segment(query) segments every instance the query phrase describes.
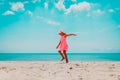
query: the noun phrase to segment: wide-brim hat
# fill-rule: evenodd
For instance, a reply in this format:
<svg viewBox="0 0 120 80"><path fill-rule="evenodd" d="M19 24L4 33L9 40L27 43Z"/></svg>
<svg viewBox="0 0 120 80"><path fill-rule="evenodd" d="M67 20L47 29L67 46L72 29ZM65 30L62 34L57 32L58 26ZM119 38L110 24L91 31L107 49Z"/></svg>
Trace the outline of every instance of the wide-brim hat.
<svg viewBox="0 0 120 80"><path fill-rule="evenodd" d="M62 29L58 32L61 33L65 33Z"/></svg>

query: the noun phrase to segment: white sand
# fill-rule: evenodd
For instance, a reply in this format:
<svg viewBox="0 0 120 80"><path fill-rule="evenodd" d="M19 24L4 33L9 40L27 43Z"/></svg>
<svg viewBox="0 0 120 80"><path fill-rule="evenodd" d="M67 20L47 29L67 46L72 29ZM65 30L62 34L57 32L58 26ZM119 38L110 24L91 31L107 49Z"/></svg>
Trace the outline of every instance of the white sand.
<svg viewBox="0 0 120 80"><path fill-rule="evenodd" d="M21 62L15 61L17 62L12 61L10 62L0 62L0 80L120 80L120 62L71 62L67 64L63 62L31 62Z"/></svg>

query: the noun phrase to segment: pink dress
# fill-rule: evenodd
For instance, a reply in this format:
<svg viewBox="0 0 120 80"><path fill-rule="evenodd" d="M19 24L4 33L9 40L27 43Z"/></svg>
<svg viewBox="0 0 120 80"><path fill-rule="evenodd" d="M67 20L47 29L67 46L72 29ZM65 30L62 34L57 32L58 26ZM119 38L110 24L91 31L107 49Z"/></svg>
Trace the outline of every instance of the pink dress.
<svg viewBox="0 0 120 80"><path fill-rule="evenodd" d="M68 50L68 45L66 39L66 37L65 36L61 36L60 44L58 48L60 51L63 50L69 51Z"/></svg>

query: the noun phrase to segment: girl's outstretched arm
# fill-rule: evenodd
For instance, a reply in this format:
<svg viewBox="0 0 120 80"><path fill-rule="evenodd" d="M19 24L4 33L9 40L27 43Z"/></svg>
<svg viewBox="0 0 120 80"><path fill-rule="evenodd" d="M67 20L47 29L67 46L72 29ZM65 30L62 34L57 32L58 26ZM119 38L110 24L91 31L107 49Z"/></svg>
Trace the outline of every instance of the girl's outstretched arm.
<svg viewBox="0 0 120 80"><path fill-rule="evenodd" d="M61 42L60 40L58 44L56 47L56 50L58 48Z"/></svg>
<svg viewBox="0 0 120 80"><path fill-rule="evenodd" d="M66 34L66 36L78 36L75 34Z"/></svg>

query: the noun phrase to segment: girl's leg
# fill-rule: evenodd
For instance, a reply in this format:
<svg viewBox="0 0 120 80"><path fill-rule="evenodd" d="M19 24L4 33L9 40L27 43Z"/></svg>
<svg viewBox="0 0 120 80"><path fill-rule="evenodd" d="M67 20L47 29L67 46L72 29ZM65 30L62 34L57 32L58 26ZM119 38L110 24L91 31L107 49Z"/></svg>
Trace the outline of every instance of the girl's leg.
<svg viewBox="0 0 120 80"><path fill-rule="evenodd" d="M66 52L66 50L63 51L66 61L67 64L68 62L68 58Z"/></svg>
<svg viewBox="0 0 120 80"><path fill-rule="evenodd" d="M58 52L61 56L62 57L61 61L65 59L64 56L61 51L58 51Z"/></svg>

